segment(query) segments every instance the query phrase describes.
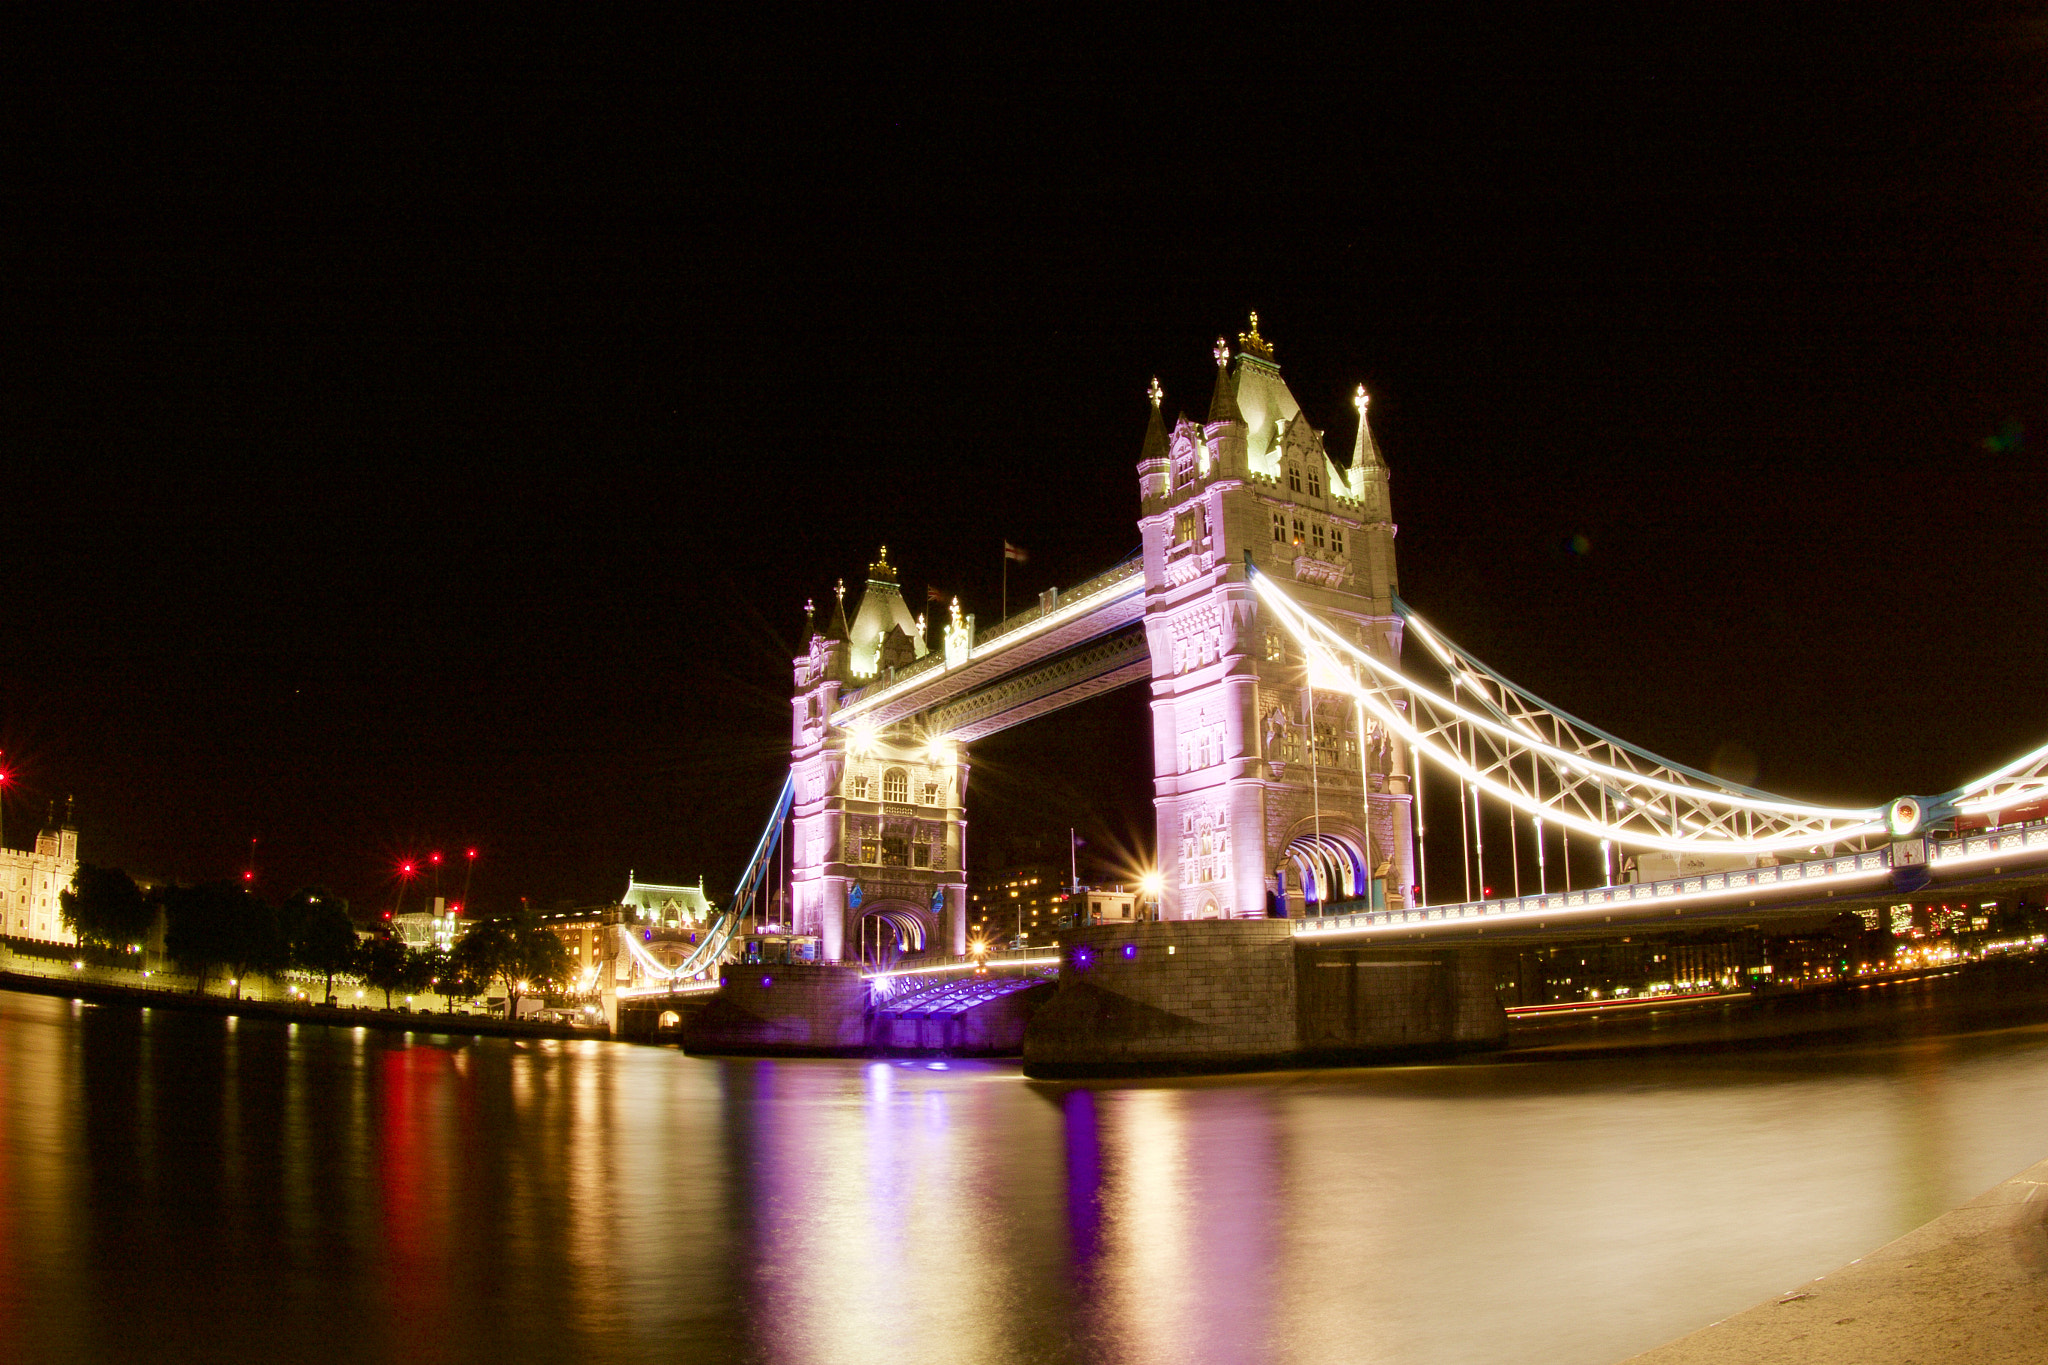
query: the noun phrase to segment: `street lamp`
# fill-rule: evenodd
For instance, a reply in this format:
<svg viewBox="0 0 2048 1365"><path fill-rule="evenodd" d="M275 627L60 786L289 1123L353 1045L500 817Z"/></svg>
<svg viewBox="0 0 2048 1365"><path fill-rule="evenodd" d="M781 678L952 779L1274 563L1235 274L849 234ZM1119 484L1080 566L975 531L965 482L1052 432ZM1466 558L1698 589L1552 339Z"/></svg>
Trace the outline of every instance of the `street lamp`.
<svg viewBox="0 0 2048 1365"><path fill-rule="evenodd" d="M1141 877L1139 883L1141 893L1152 903L1152 918L1157 919L1160 901L1163 891L1163 879L1160 873L1156 871L1146 871Z"/></svg>

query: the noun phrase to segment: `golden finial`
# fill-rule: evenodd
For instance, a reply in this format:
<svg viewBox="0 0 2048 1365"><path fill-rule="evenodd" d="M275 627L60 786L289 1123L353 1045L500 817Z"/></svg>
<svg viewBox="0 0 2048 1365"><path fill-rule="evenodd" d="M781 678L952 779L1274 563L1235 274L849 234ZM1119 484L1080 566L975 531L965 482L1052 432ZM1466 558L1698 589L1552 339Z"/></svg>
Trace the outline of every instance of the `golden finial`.
<svg viewBox="0 0 2048 1365"><path fill-rule="evenodd" d="M870 578L883 579L892 582L896 579L896 570L889 562L887 558L887 548L884 544L880 549L877 561L870 565Z"/></svg>
<svg viewBox="0 0 2048 1365"><path fill-rule="evenodd" d="M1273 346L1260 335L1258 328L1258 314L1254 311L1249 314L1250 326L1248 332L1240 333L1238 338L1241 350L1269 361L1273 358Z"/></svg>
<svg viewBox="0 0 2048 1365"><path fill-rule="evenodd" d="M1357 386L1353 401L1354 407L1364 416L1369 402L1369 397L1362 383Z"/></svg>
<svg viewBox="0 0 2048 1365"><path fill-rule="evenodd" d="M1225 338L1219 336L1216 341L1213 352L1218 368L1228 365L1231 353Z"/></svg>
<svg viewBox="0 0 2048 1365"><path fill-rule="evenodd" d="M1159 408L1164 396L1164 391L1156 375L1148 386L1147 394L1155 410Z"/></svg>

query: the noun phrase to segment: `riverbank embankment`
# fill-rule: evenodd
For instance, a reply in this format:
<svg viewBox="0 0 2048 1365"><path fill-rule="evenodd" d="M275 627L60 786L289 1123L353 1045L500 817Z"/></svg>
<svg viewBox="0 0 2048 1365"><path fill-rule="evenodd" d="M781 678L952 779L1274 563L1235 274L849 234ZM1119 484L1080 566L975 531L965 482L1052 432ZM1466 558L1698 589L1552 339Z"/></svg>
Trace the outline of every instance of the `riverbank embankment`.
<svg viewBox="0 0 2048 1365"><path fill-rule="evenodd" d="M1862 1258L1776 1298L1629 1360L1626 1365L1977 1365L2037 1365L2048 1351L2048 1160L2044 1160L1963 1205Z"/></svg>
<svg viewBox="0 0 2048 1365"><path fill-rule="evenodd" d="M108 1004L347 1027L363 1027L438 1035L561 1039L606 1038L604 1031L528 1021L515 1022L473 1015L387 1010L368 1007L325 1007L304 1003L273 1000L236 999L218 995L121 985L100 981L0 970L0 989Z"/></svg>
<svg viewBox="0 0 2048 1365"><path fill-rule="evenodd" d="M1560 1013L1510 1015L1507 1043L1488 1060L1530 1061L1629 1056L1647 1052L1710 1052L1837 1044L2020 1026L2048 1020L2048 954L2029 955L1844 981L1823 987L1672 1002L1630 1001Z"/></svg>

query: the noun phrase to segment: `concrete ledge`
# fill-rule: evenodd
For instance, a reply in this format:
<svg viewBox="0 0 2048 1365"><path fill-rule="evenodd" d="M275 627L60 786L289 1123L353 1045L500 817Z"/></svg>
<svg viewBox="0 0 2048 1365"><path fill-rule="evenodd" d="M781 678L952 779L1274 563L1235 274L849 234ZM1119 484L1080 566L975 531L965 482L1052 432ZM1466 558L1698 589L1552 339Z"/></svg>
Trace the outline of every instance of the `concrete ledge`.
<svg viewBox="0 0 2048 1365"><path fill-rule="evenodd" d="M2048 1361L2048 1161L2044 1161L1865 1257L1784 1295L1632 1359L1629 1365L1909 1365L2002 1365Z"/></svg>

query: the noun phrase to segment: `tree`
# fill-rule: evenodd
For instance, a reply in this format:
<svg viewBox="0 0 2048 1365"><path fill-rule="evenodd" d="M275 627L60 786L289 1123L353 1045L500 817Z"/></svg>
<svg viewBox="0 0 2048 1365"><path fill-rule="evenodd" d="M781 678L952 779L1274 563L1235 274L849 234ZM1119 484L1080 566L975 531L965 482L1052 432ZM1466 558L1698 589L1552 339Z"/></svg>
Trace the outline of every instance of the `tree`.
<svg viewBox="0 0 2048 1365"><path fill-rule="evenodd" d="M516 1005L518 995L526 991L560 990L568 984L571 970L567 949L559 935L525 917L514 921L512 965L520 978L516 984L508 977L508 1005L512 1018L517 1018Z"/></svg>
<svg viewBox="0 0 2048 1365"><path fill-rule="evenodd" d="M492 920L474 924L455 945L450 955L450 965L458 980L468 986L470 996L481 992L500 971L512 950L511 934L503 921Z"/></svg>
<svg viewBox="0 0 2048 1365"><path fill-rule="evenodd" d="M454 951L434 949L419 954L427 987L442 996L446 1003L447 1012L453 1014L456 1001L471 999L483 989L485 982L470 975L466 964Z"/></svg>
<svg viewBox="0 0 2048 1365"><path fill-rule="evenodd" d="M406 989L413 979L413 955L404 943L388 932L372 937L364 946L359 969L364 980L372 987L384 991L386 1010L392 1009L392 992Z"/></svg>
<svg viewBox="0 0 2048 1365"><path fill-rule="evenodd" d="M147 941L157 907L149 902L126 872L120 869L81 863L77 868L72 887L59 893L61 918L81 942L119 950Z"/></svg>
<svg viewBox="0 0 2048 1365"><path fill-rule="evenodd" d="M166 887L160 895L167 921L166 946L172 956L195 970L201 993L212 969L225 967L233 973L234 997L240 999L242 979L252 971L273 968L285 960L286 948L275 911L248 889L226 882L213 882L194 887Z"/></svg>
<svg viewBox="0 0 2048 1365"><path fill-rule="evenodd" d="M359 945L354 925L348 913L348 902L322 886L301 889L280 908L279 917L290 943L293 960L301 966L323 974L326 982L323 1000L332 1003L335 976L354 975L359 955Z"/></svg>
<svg viewBox="0 0 2048 1365"><path fill-rule="evenodd" d="M567 952L559 937L528 915L509 920L486 921L473 927L457 945L456 954L464 967L478 980L488 982L493 976L503 982L507 994L507 1018L518 1018L518 1000L524 994L565 984L571 971Z"/></svg>

